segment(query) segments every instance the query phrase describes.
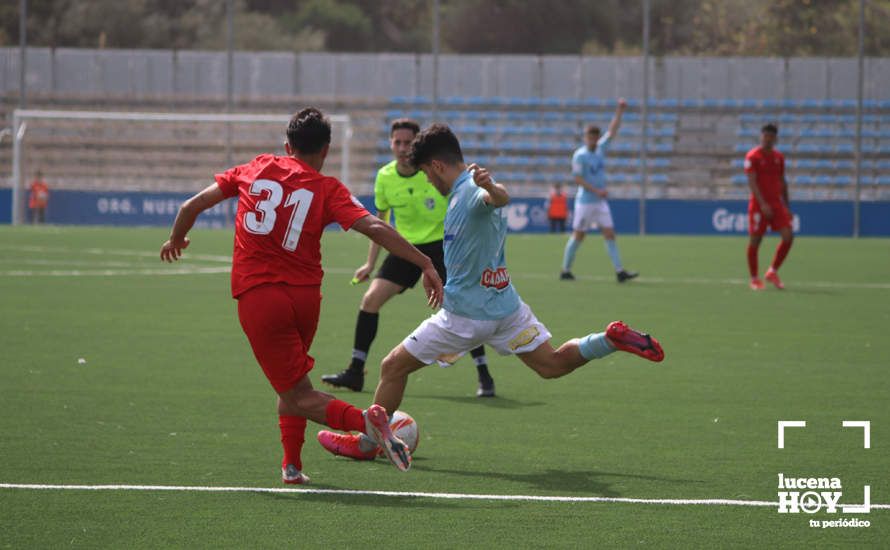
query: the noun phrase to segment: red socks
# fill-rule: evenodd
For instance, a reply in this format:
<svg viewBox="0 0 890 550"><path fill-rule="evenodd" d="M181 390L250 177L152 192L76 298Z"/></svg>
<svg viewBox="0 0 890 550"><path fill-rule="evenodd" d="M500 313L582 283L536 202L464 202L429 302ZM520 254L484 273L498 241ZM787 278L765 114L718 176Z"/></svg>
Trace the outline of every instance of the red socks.
<svg viewBox="0 0 890 550"><path fill-rule="evenodd" d="M333 429L341 431L365 431L365 423L362 410L357 408L350 404L333 398L328 404L326 410L326 424Z"/></svg>
<svg viewBox="0 0 890 550"><path fill-rule="evenodd" d="M782 264L791 248L792 241L788 241L782 240L777 247L774 258L770 267L774 270L778 270Z"/></svg>
<svg viewBox="0 0 890 550"><path fill-rule="evenodd" d="M758 248L753 246L749 244L747 248L747 258L749 269L750 276L754 278L758 277Z"/></svg>
<svg viewBox="0 0 890 550"><path fill-rule="evenodd" d="M302 470L301 454L301 450L304 443L305 430L307 423L306 418L298 416L279 416L279 423L281 434L281 439L284 450L283 467L288 464L293 464L297 469Z"/></svg>

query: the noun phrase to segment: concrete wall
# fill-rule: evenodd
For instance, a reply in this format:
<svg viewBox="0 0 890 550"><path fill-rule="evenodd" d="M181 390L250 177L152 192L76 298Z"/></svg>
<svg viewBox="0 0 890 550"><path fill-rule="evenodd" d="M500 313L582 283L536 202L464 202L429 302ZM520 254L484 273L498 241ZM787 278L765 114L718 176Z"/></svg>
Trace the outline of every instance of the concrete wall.
<svg viewBox="0 0 890 550"><path fill-rule="evenodd" d="M227 77L226 52L147 50L108 50L28 48L27 79L28 92L146 97L172 95L214 97L225 97ZM432 95L432 56L405 54L347 54L268 52L238 52L235 56L235 95L246 99L298 95L371 96L375 97ZM857 60L850 58L741 58L665 57L650 60L652 96L659 98L696 99L855 99ZM439 64L439 95L578 98L623 96L640 100L643 71L642 57L526 56L442 55ZM890 58L865 59L865 98L880 100L890 99ZM0 48L0 94L17 94L19 80L19 53L17 48Z"/></svg>

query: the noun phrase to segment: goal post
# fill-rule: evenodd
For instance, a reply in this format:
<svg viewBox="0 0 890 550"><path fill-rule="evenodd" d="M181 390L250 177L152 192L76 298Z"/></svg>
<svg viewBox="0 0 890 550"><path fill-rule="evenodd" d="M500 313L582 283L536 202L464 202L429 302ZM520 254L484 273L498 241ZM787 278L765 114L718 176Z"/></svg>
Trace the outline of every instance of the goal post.
<svg viewBox="0 0 890 550"><path fill-rule="evenodd" d="M282 151L290 115L239 113L216 114L187 112L124 112L15 109L12 114L12 184L11 219L13 226L25 222L27 170L39 169L46 175L52 174L51 188L148 191L156 190L189 192L195 190L192 183L195 179L212 180L212 175L230 167L226 163L240 164L263 152ZM333 132L331 154L328 162L343 183L349 186L351 162L350 156L353 131L351 116L344 114L329 114Z"/></svg>

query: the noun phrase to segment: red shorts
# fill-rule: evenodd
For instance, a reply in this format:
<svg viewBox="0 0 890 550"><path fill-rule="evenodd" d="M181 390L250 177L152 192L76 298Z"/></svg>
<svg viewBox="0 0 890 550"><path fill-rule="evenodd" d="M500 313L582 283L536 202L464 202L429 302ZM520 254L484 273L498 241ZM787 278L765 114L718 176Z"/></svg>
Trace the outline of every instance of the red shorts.
<svg viewBox="0 0 890 550"><path fill-rule="evenodd" d="M749 220L749 235L764 235L768 227L777 232L783 228L792 227L792 215L786 206L782 203L770 204L773 214L772 218L768 220L764 217L758 204L749 204L748 214Z"/></svg>
<svg viewBox="0 0 890 550"><path fill-rule="evenodd" d="M308 353L317 328L320 313L321 295L319 286L293 286L281 283L259 285L238 296L238 314L241 325L250 343L257 360L276 392L281 393L294 387L314 366L314 360Z"/></svg>

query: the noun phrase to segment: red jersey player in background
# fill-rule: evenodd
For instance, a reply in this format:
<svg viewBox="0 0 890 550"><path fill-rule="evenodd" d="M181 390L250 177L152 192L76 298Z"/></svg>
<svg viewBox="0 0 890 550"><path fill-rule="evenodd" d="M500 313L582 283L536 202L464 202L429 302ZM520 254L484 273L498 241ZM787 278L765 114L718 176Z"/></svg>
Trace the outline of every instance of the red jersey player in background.
<svg viewBox="0 0 890 550"><path fill-rule="evenodd" d="M779 289L785 288L778 275L778 270L787 256L793 241L792 222L793 218L789 208L788 186L785 177L785 158L775 147L777 139L778 129L774 124L767 124L761 128L761 145L750 150L746 155L744 166L751 192L748 211L750 240L747 250L747 258L751 278L750 287L754 290L762 290L765 284L758 276L758 251L762 238L768 227L780 233L781 239L772 262L764 277Z"/></svg>
<svg viewBox="0 0 890 550"><path fill-rule="evenodd" d="M185 202L178 213L169 239L162 245L161 259L170 262L178 260L190 241L186 236L200 213L231 197L238 197L231 279L233 297L238 300L238 317L257 360L278 395L278 413L283 447L282 478L285 483L306 483L310 479L302 473L301 455L307 418L337 430L363 432L380 442L388 458L401 470L408 470L411 458L407 447L390 432L386 410L375 404L364 411L314 389L307 375L315 361L308 353L317 327L320 310L322 276L320 241L325 226L335 221L343 228L363 233L386 249L420 267L430 307L439 307L443 293L442 283L431 260L402 238L392 227L368 213L339 180L320 173L329 150L331 131L329 122L318 109L307 108L294 115L287 128L286 156L261 155L252 161L216 175L216 182Z"/></svg>

